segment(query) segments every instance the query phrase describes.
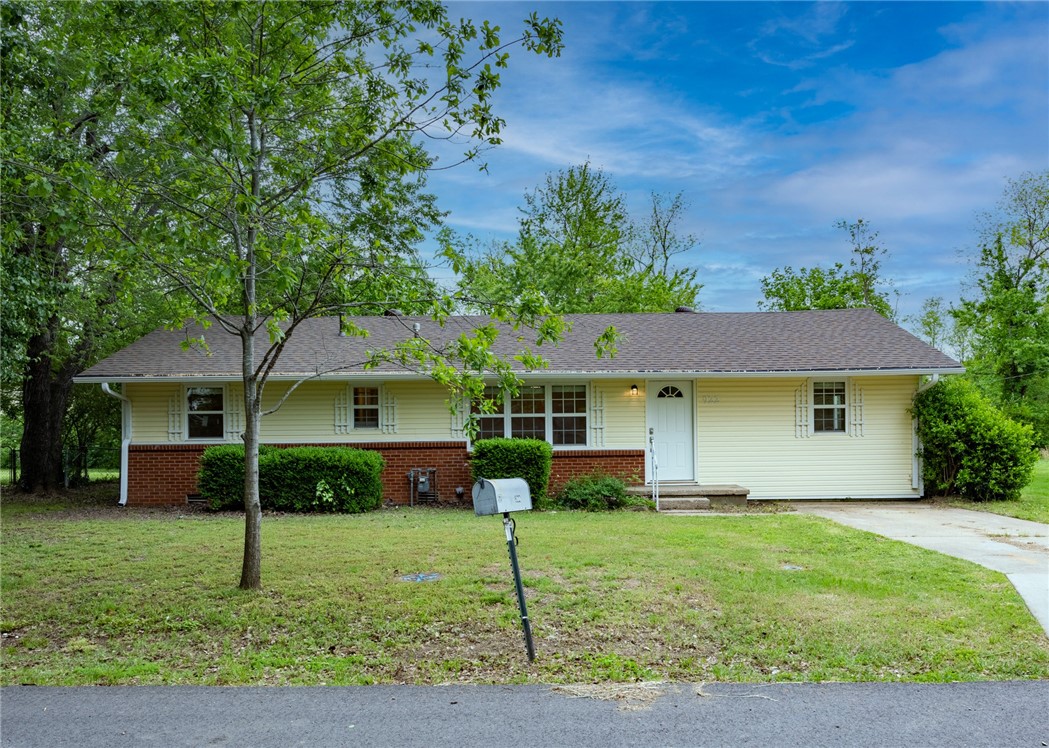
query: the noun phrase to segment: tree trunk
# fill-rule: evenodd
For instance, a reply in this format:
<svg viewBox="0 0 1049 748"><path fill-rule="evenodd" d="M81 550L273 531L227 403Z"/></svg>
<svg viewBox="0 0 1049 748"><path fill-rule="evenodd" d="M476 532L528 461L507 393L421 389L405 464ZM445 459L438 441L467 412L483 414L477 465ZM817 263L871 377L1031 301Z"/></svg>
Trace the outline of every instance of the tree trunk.
<svg viewBox="0 0 1049 748"><path fill-rule="evenodd" d="M65 371L54 372L50 355L54 340L54 331L58 321L54 319L49 322L48 329L31 337L26 348L29 359L23 381L23 399L24 421L20 450L21 474L20 485L26 491L50 491L64 487L63 474L63 462L62 423L73 381Z"/></svg>
<svg viewBox="0 0 1049 748"><path fill-rule="evenodd" d="M246 590L261 590L261 524L262 516L259 492L259 464L258 456L261 415L261 395L254 372L254 341L252 331L246 330L242 334L245 425L244 441L245 451L245 480L244 487L245 537L241 579L239 587Z"/></svg>

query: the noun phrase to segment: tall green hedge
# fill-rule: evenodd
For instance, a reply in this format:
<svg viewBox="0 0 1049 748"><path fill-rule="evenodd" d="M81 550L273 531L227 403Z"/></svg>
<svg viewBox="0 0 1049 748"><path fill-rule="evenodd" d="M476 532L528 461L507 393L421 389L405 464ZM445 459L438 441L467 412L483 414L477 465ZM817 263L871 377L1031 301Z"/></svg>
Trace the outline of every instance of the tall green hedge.
<svg viewBox="0 0 1049 748"><path fill-rule="evenodd" d="M260 446L259 469L260 500L264 509L284 511L316 511L354 513L377 509L381 504L383 489L381 478L384 462L378 452L337 447L300 447L284 449ZM243 509L244 445L221 445L205 449L198 478L198 489L212 509Z"/></svg>
<svg viewBox="0 0 1049 748"><path fill-rule="evenodd" d="M260 493L264 507L285 511L321 511L347 513L358 513L376 509L381 505L383 489L381 478L384 462L379 452L336 447L296 447L274 451L266 456L264 469L260 459Z"/></svg>
<svg viewBox="0 0 1049 748"><path fill-rule="evenodd" d="M244 466L245 454L243 445L218 445L206 448L202 456L197 480L198 490L212 510L243 509L244 481ZM259 445L260 465L272 448L265 445Z"/></svg>
<svg viewBox="0 0 1049 748"><path fill-rule="evenodd" d="M918 436L921 442L926 486L933 493L945 495L956 494L975 501L1006 500L1017 499L1025 486L1030 482L1037 459L1032 428L1009 419L1000 411L967 379L951 377L916 395L913 410L918 422Z"/></svg>
<svg viewBox="0 0 1049 748"><path fill-rule="evenodd" d="M543 440L529 439L493 438L479 441L473 445L473 454L471 460L471 469L474 481L481 479L522 478L528 483L533 504L545 499L552 466L552 446Z"/></svg>

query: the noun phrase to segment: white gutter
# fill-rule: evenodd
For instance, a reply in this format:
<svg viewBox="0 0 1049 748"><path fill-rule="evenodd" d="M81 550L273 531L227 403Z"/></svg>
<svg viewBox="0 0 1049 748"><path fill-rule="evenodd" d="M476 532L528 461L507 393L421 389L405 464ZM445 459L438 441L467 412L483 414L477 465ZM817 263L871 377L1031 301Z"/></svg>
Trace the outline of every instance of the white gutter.
<svg viewBox="0 0 1049 748"><path fill-rule="evenodd" d="M122 401L122 431L120 477L120 497L118 502L119 506L126 506L128 498L128 454L132 433L132 405L131 400L122 394L112 390L106 381L101 384L102 390L107 394Z"/></svg>
<svg viewBox="0 0 1049 748"><path fill-rule="evenodd" d="M911 375L936 377L940 374L961 374L966 371L962 366L936 370L924 368L805 370L745 371L660 370L584 371L566 370L514 371L515 375L528 380L578 379L582 380L667 379L745 379L817 377L865 377ZM414 372L371 370L366 372L350 374L334 374L318 376L314 374L274 374L269 377L270 382L310 379L318 381L429 381L431 376ZM236 374L216 375L183 375L116 377L76 377L76 383L128 382L137 383L207 383L240 382L240 376Z"/></svg>

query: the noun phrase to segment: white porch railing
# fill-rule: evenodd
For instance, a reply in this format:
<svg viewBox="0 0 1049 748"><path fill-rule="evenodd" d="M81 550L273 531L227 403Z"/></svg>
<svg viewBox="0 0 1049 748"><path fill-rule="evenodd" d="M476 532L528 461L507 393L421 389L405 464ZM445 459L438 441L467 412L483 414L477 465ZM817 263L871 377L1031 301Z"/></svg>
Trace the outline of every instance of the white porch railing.
<svg viewBox="0 0 1049 748"><path fill-rule="evenodd" d="M652 495L656 506L656 510L659 511L659 494L658 471L658 463L654 441L654 428L649 428L649 439L652 470Z"/></svg>

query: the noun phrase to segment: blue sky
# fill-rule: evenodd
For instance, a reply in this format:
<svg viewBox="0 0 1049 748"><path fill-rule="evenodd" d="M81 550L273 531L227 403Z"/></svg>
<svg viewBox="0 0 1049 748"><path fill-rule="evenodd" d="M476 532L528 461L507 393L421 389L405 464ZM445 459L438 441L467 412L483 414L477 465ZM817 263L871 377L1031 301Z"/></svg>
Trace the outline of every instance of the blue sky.
<svg viewBox="0 0 1049 748"><path fill-rule="evenodd" d="M430 183L454 230L486 240L513 237L524 193L542 183L547 173L589 161L612 177L637 215L647 210L650 192L683 193L690 207L679 231L701 239L683 262L699 269L701 307L708 311L751 311L760 299L760 279L777 267L848 262L848 236L833 225L840 219L869 221L892 254L884 269L900 293L900 314L914 314L928 296L958 300L968 272L966 257L974 252L976 213L994 208L1008 177L1049 168L1049 3L860 2L852 3L578 2L452 3L451 16L493 20L509 32L531 11L563 20L566 50L555 60L513 53L497 99L497 112L507 120L503 145L486 154L487 175L468 165L431 175Z"/></svg>

